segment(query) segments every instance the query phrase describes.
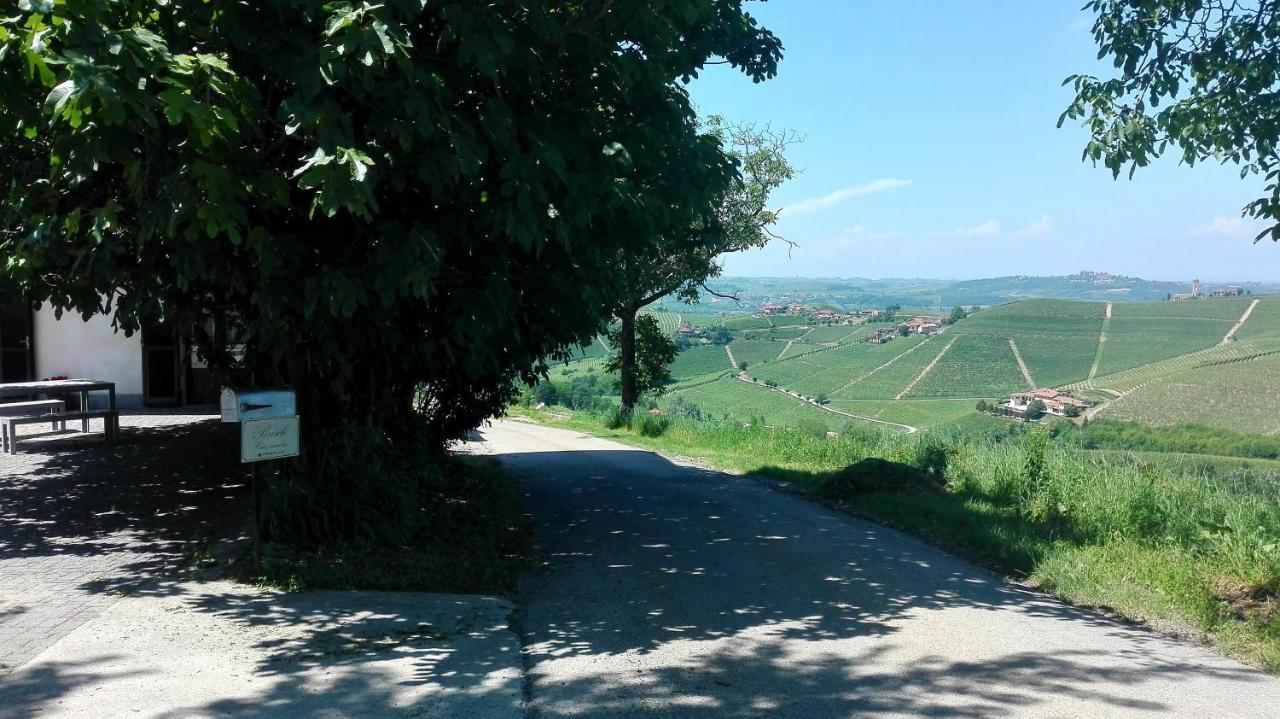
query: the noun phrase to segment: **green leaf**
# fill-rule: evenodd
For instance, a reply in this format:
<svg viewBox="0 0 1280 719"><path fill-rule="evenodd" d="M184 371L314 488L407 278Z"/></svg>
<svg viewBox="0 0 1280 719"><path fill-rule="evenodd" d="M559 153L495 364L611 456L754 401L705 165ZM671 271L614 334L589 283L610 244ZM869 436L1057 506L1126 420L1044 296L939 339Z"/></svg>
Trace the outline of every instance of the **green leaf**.
<svg viewBox="0 0 1280 719"><path fill-rule="evenodd" d="M56 114L62 109L69 99L76 84L71 80L66 80L53 88L46 97L43 106L46 113L51 114Z"/></svg>

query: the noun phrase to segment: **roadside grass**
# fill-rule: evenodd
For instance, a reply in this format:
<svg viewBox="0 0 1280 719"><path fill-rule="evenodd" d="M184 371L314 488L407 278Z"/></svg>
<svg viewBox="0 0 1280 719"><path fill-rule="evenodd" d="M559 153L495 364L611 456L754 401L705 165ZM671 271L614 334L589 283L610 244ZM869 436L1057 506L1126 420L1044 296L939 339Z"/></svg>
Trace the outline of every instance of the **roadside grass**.
<svg viewBox="0 0 1280 719"><path fill-rule="evenodd" d="M365 590L511 594L519 573L533 565L533 527L522 511L519 494L513 481L488 458L452 456L441 460L445 467L424 497L422 523L428 530L418 533L410 545L388 547L355 543L306 549L280 543L264 542L261 572L255 570L247 556L235 570L243 580L290 591L319 590Z"/></svg>
<svg viewBox="0 0 1280 719"><path fill-rule="evenodd" d="M1224 481L1168 463L1157 464L1076 449L1054 441L1047 432L1033 431L1011 439L993 439L959 429L911 435L858 428L831 438L819 433L736 423L674 420L660 436L641 436L630 430L603 431L595 416L574 413L558 415L518 408L514 413L659 451L701 460L720 468L772 478L805 493L833 501L849 511L922 536L961 555L1028 582L1073 603L1104 609L1165 632L1197 638L1241 659L1280 673L1280 474L1261 477L1260 483Z"/></svg>

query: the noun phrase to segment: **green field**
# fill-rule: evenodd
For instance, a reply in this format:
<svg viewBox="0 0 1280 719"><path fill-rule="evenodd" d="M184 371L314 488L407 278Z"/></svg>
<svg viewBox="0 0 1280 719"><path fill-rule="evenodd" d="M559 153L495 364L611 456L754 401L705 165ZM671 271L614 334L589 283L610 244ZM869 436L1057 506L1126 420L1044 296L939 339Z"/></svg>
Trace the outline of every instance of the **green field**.
<svg viewBox="0 0 1280 719"><path fill-rule="evenodd" d="M736 339L729 345L734 357L740 363L745 361L753 368L749 371L754 371L754 366L775 360L785 347L787 342L780 340L773 341L760 339Z"/></svg>
<svg viewBox="0 0 1280 719"><path fill-rule="evenodd" d="M698 406L705 414L717 419L729 418L745 422L762 416L769 425L795 426L800 423L819 423L832 431L837 430L851 420L834 413L828 412L775 391L728 377L716 381L673 392L672 396L679 395Z"/></svg>
<svg viewBox="0 0 1280 719"><path fill-rule="evenodd" d="M723 346L713 345L699 345L680 352L670 368L670 373L674 381L680 381L718 371L727 371L731 369L727 355Z"/></svg>
<svg viewBox="0 0 1280 719"><path fill-rule="evenodd" d="M907 400L833 400L830 405L836 409L863 416L920 427L934 427L958 420L974 413L974 401L966 399L960 400Z"/></svg>
<svg viewBox="0 0 1280 719"><path fill-rule="evenodd" d="M775 338L781 340L785 340L796 339L804 335L808 334L812 327L808 326L779 326L778 328L767 330L769 331L744 333L744 337L755 339L770 339Z"/></svg>
<svg viewBox="0 0 1280 719"><path fill-rule="evenodd" d="M848 343L869 335L872 331L865 325L834 325L830 326L817 326L803 338L805 342L818 344L836 342Z"/></svg>
<svg viewBox="0 0 1280 719"><path fill-rule="evenodd" d="M650 314L656 318L662 331L669 336L675 335L682 320L682 315L678 313L655 311L646 311L645 314Z"/></svg>
<svg viewBox="0 0 1280 719"><path fill-rule="evenodd" d="M766 318L747 315L729 317L718 323L731 330L766 329L775 326L773 322Z"/></svg>
<svg viewBox="0 0 1280 719"><path fill-rule="evenodd" d="M1101 350L1098 370L1099 374L1109 374L1212 347L1221 341L1249 304L1249 298L1222 298L1193 301L1115 305L1106 343Z"/></svg>
<svg viewBox="0 0 1280 719"><path fill-rule="evenodd" d="M603 337L597 337L593 343L587 346L576 348L573 352L573 360L579 360L589 358L603 357L609 355L609 349Z"/></svg>
<svg viewBox="0 0 1280 719"><path fill-rule="evenodd" d="M1112 390L1111 394L1126 392L1142 385L1157 381L1188 369L1240 360L1280 351L1280 336L1264 336L1254 339L1215 346L1189 354L1162 360L1112 374L1099 375L1093 379L1066 385L1070 389L1087 389L1094 388Z"/></svg>
<svg viewBox="0 0 1280 719"><path fill-rule="evenodd" d="M1246 323L1235 336L1240 340L1247 340L1267 336L1280 336L1280 296L1262 297Z"/></svg>
<svg viewBox="0 0 1280 719"><path fill-rule="evenodd" d="M1059 301L1055 300L1028 300L983 311L956 325L952 331L958 334L981 335L1014 340L1037 385L1043 387L1055 387L1087 377L1096 353L1105 311L1105 303Z"/></svg>
<svg viewBox="0 0 1280 719"><path fill-rule="evenodd" d="M713 320L733 329L730 347L737 362L748 362L748 375L808 397L824 396L845 411L928 428L975 416L972 404L979 398L994 400L1028 387L1009 343L1013 340L1036 387L1066 387L1099 404L1096 415L1162 425L1191 421L1249 432L1280 432L1280 406L1273 373L1280 358L1280 295L1173 302L1112 303L1112 319L1105 319L1107 303L1035 299L980 310L933 338L900 337L876 346L864 340L885 323L856 325L807 325L802 317L655 313L664 328L674 330L683 318L703 326ZM779 423L793 416L811 416L814 409L793 398L715 380L732 369L722 346L695 346L679 355L671 371L675 383L692 383L700 398L738 418L772 410ZM1259 304L1231 343L1221 341L1254 298ZM601 339L575 357L599 357L608 352ZM592 365L577 363L555 373L561 380ZM716 402L708 397L719 388L735 393L733 401ZM795 403L797 415L777 411Z"/></svg>
<svg viewBox="0 0 1280 719"><path fill-rule="evenodd" d="M722 323L731 316L720 314L712 314L692 311L687 313L681 313L682 320L688 323L695 328L699 328Z"/></svg>
<svg viewBox="0 0 1280 719"><path fill-rule="evenodd" d="M769 380L806 395L815 396L821 393L836 396L836 392L841 386L887 362L921 342L921 338L908 338L880 345L861 343L794 356L779 362L749 369L749 374L763 380Z"/></svg>
<svg viewBox="0 0 1280 719"><path fill-rule="evenodd" d="M577 375L593 372L602 373L605 358L600 356L574 360L568 363L558 363L552 364L548 372L548 377L554 381L567 380Z"/></svg>
<svg viewBox="0 0 1280 719"><path fill-rule="evenodd" d="M1160 426L1187 423L1209 424L1242 432L1271 435L1280 434L1280 365L1280 354L1270 354L1257 358L1188 369L1139 387L1131 393L1102 409L1097 416L1113 419L1137 421L1147 425Z"/></svg>
<svg viewBox="0 0 1280 719"><path fill-rule="evenodd" d="M969 397L978 398L1002 396L1008 392L1028 389L1006 338L978 335L956 335L954 343L941 360L906 396L910 398L951 397Z"/></svg>
<svg viewBox="0 0 1280 719"><path fill-rule="evenodd" d="M867 355L868 366L831 394L833 398L853 400L862 399L890 399L898 395L937 355L949 340L944 336L925 340L919 337L900 338L881 345L869 345L875 350Z"/></svg>

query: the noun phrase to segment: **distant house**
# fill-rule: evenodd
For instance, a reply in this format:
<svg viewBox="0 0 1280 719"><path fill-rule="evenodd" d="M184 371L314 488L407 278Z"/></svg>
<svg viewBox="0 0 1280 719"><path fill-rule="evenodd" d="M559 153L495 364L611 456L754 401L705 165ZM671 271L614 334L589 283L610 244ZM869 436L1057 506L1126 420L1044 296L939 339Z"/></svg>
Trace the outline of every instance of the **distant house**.
<svg viewBox="0 0 1280 719"><path fill-rule="evenodd" d="M788 310L789 314L795 315L804 314L807 310L807 305L800 303L794 303L788 306Z"/></svg>
<svg viewBox="0 0 1280 719"><path fill-rule="evenodd" d="M695 328L688 322L682 322L677 329L677 334L682 337L692 337L695 333Z"/></svg>
<svg viewBox="0 0 1280 719"><path fill-rule="evenodd" d="M1212 291L1212 297L1237 297L1243 294L1242 288L1236 287L1230 287L1226 288L1216 289Z"/></svg>
<svg viewBox="0 0 1280 719"><path fill-rule="evenodd" d="M1058 416L1068 416L1068 408L1072 407L1081 412L1089 407L1088 403L1058 390L1050 389L1039 389L1027 392L1016 392L1010 394L1004 406L1017 413L1022 414L1026 412L1033 402L1039 401L1044 407L1047 414Z"/></svg>
<svg viewBox="0 0 1280 719"><path fill-rule="evenodd" d="M937 334L942 328L941 319L932 317L914 317L902 325L908 334L929 335Z"/></svg>
<svg viewBox="0 0 1280 719"><path fill-rule="evenodd" d="M894 339L897 335L897 331L892 328L882 328L876 330L870 339L870 342L874 344L880 344Z"/></svg>
<svg viewBox="0 0 1280 719"><path fill-rule="evenodd" d="M787 308L781 305L775 304L765 304L762 308L762 313L766 315L777 315L786 312Z"/></svg>
<svg viewBox="0 0 1280 719"><path fill-rule="evenodd" d="M830 310L818 310L813 315L815 319L820 320L833 320L835 317L835 313Z"/></svg>

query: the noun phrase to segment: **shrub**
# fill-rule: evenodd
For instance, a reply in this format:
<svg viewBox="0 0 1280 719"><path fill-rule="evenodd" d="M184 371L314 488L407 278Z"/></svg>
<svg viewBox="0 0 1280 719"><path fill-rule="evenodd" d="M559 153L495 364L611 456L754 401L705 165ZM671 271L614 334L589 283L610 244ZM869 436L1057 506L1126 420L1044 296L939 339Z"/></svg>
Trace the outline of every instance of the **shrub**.
<svg viewBox="0 0 1280 719"><path fill-rule="evenodd" d="M828 428L826 424L816 419L806 417L795 422L792 428L797 432L804 435L823 438L827 435Z"/></svg>
<svg viewBox="0 0 1280 719"><path fill-rule="evenodd" d="M933 438L921 441L916 450L915 466L923 472L935 478L941 478L945 476L952 459L958 452L957 447Z"/></svg>
<svg viewBox="0 0 1280 719"><path fill-rule="evenodd" d="M615 407L604 417L604 426L608 429L617 429L631 426L632 418L630 414L625 412L619 407Z"/></svg>
<svg viewBox="0 0 1280 719"><path fill-rule="evenodd" d="M560 398L559 393L556 387L552 382L544 380L535 385L532 393L534 402L543 404L549 406L557 404Z"/></svg>
<svg viewBox="0 0 1280 719"><path fill-rule="evenodd" d="M672 423L670 417L660 415L658 416L644 414L634 421L632 425L633 429L643 436L648 437L658 437L665 433Z"/></svg>
<svg viewBox="0 0 1280 719"><path fill-rule="evenodd" d="M698 421L708 418L697 404L688 400L682 395L676 394L669 402L666 408L666 412L673 417Z"/></svg>

